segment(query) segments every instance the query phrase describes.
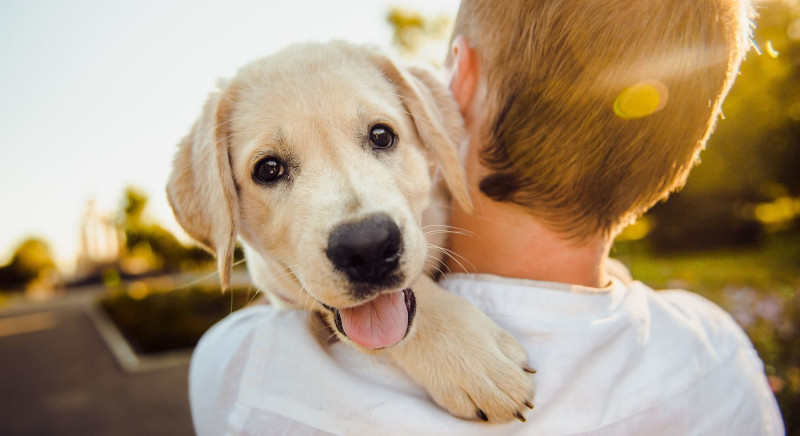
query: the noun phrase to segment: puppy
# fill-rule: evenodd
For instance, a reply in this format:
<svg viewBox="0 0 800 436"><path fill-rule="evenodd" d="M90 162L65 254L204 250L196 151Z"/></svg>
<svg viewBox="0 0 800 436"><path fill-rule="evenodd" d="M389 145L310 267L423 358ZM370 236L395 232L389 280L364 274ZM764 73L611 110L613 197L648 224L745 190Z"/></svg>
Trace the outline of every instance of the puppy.
<svg viewBox="0 0 800 436"><path fill-rule="evenodd" d="M400 68L372 48L336 43L296 45L243 67L233 79L221 84L219 91L211 94L198 121L179 147L166 191L175 214L185 231L216 255L223 288L228 286L235 243L241 239L252 279L275 305L316 311L338 337L361 351L385 353L429 392L433 400L457 417L499 422L523 418L521 412L533 396L526 353L513 338L465 300L440 289L428 274L439 260L445 232L432 226L426 240L425 225L443 224L450 199L469 211L471 206L456 146L464 134L456 104L445 88L424 70Z"/></svg>

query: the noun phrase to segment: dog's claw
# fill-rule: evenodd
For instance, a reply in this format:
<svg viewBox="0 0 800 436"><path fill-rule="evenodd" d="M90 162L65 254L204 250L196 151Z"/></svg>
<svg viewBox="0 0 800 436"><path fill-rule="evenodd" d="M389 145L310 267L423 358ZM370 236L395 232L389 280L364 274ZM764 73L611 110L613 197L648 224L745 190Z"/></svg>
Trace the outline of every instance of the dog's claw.
<svg viewBox="0 0 800 436"><path fill-rule="evenodd" d="M461 315L448 321L459 328L442 329L428 318L418 317L416 340L403 346L388 349L392 358L426 388L434 401L455 416L475 422L500 423L524 419L525 401L533 402L534 392L534 378L522 368L529 368L527 352L512 335L494 324L486 315L461 297L439 289L427 278L423 278L415 288L419 306L423 310L428 307L449 307ZM467 347L458 345L466 336L474 345ZM426 292L424 286L427 282L433 287ZM441 335L453 333L450 340ZM448 367L442 371L443 363Z"/></svg>
<svg viewBox="0 0 800 436"><path fill-rule="evenodd" d="M534 409L534 405L530 403L530 402L526 400L524 404L530 409Z"/></svg>
<svg viewBox="0 0 800 436"><path fill-rule="evenodd" d="M526 372L532 374L536 374L537 372L537 370L533 368L526 364L522 366L522 369Z"/></svg>

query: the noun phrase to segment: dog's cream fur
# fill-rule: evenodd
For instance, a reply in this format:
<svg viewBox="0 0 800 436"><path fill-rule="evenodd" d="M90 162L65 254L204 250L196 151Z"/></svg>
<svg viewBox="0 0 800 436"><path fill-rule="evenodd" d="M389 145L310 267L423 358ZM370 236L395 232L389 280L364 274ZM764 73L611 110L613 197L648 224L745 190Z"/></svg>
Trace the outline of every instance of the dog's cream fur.
<svg viewBox="0 0 800 436"><path fill-rule="evenodd" d="M390 291L412 288L416 301L416 314L406 337L395 345L378 351L364 350L332 327L341 339L364 351L386 353L429 392L435 401L456 416L504 421L518 418L532 397L531 379L525 372L527 357L516 341L470 303L439 288L426 272L440 257L429 250L429 244L443 245L442 232L430 231L427 240L422 224L443 223L446 194L467 210L471 207L456 146L463 135L460 116L448 91L423 69L402 69L373 49L340 43L297 45L243 67L233 79L220 85L220 91L211 95L197 124L179 146L167 192L176 217L186 231L217 255L223 286L227 286L237 236L244 243L249 271L256 285L277 305L289 305L320 313L330 327L336 322L330 308L342 309L362 304L376 296L353 293L347 277L333 267L325 252L333 227L378 213L391 217L401 231L403 249L398 268L404 281ZM253 181L254 164L265 156L276 156L287 162L286 177L268 187ZM378 122L392 126L399 140L392 150L371 150L366 136L370 126Z"/></svg>

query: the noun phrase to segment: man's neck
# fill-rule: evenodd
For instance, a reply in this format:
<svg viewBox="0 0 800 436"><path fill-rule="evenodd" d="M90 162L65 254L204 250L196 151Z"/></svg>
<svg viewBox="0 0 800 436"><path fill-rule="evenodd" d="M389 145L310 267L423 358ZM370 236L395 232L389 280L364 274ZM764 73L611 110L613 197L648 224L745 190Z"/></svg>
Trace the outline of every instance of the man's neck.
<svg viewBox="0 0 800 436"><path fill-rule="evenodd" d="M454 253L446 259L446 266L453 272L461 271L492 274L506 277L565 283L594 287L605 287L609 281L605 268L605 264L613 238L597 235L580 244L550 230L519 205L495 202L481 193L479 189L480 181L489 172L482 164L479 152L486 144L480 139L485 136L484 127L488 124L486 107L487 93L485 81L466 73L477 74L470 66L480 69L475 57L471 62L456 62L457 68L449 70L449 86L459 105L468 135L461 144L467 178L466 182L471 192L476 211L473 215L463 211L454 204L449 224L454 227L449 246ZM460 47L462 54L469 54L470 48L465 44Z"/></svg>
<svg viewBox="0 0 800 436"><path fill-rule="evenodd" d="M450 235L450 249L456 253L445 261L449 270L492 274L506 277L565 283L593 287L605 287L609 280L604 268L611 242L608 238L596 237L579 244L547 229L542 223L517 205L495 202L477 192L473 197L477 212L469 214L455 207L450 222L455 233Z"/></svg>

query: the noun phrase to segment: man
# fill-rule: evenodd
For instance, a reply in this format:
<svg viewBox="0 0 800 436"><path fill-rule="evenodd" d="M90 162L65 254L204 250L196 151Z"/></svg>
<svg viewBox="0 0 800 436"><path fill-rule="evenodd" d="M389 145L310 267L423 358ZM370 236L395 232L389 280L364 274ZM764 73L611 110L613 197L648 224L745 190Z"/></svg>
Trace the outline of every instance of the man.
<svg viewBox="0 0 800 436"><path fill-rule="evenodd" d="M191 377L193 415L198 433L287 434L661 434L782 435L783 426L757 354L741 329L719 307L683 290L656 293L607 262L613 237L628 223L682 184L712 129L745 52L749 34L749 5L735 0L596 1L578 0L463 0L458 16L448 63L450 87L464 117L470 135L465 149L467 174L478 213L471 215L454 208L451 225L467 231L452 234L450 268L470 272L447 275L440 285L472 301L523 344L537 373L536 409L527 414L527 422L492 425L455 419L436 407L421 390L380 357L361 354L341 344L321 348L306 328L307 316L300 312L279 312L267 307L249 309L234 315L210 331L197 349ZM299 370L313 364L319 371Z"/></svg>

